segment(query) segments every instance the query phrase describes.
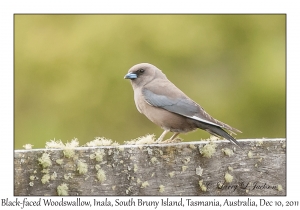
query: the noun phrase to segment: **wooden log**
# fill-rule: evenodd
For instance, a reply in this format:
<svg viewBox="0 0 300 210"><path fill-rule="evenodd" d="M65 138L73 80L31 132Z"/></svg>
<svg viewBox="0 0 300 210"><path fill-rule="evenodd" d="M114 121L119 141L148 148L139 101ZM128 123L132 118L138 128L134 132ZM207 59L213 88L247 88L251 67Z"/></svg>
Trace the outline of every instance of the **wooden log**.
<svg viewBox="0 0 300 210"><path fill-rule="evenodd" d="M23 196L82 195L178 195L190 196L201 195L230 195L234 196L241 195L245 196L252 195L286 195L286 139L250 139L248 140L239 140L244 149L237 148L228 141L218 140L211 143L204 141L162 144L130 145L91 147L78 147L71 151L65 151L61 149L46 149L16 150L14 157L14 196ZM71 152L71 156L67 157L67 152ZM209 151L214 154L209 158Z"/></svg>

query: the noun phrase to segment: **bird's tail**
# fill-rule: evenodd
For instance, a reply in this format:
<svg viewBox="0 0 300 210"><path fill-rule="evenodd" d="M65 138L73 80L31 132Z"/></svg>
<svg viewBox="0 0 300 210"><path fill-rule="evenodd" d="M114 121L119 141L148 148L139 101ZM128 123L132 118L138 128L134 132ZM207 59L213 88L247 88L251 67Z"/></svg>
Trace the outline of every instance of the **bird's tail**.
<svg viewBox="0 0 300 210"><path fill-rule="evenodd" d="M204 123L198 122L197 121L197 125L199 128L204 130L215 136L222 137L223 137L239 147L242 148L238 141L229 134L224 130L220 127Z"/></svg>

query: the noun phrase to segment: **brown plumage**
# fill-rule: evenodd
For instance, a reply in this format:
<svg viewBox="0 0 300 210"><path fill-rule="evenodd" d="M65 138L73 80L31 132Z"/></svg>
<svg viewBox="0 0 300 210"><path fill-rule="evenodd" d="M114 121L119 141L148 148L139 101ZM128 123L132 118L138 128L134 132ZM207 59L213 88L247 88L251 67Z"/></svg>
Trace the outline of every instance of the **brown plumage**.
<svg viewBox="0 0 300 210"><path fill-rule="evenodd" d="M170 81L167 78L163 72L153 65L146 63L140 63L130 68L124 79L130 79L134 92L134 98L136 106L139 112L145 115L150 120L157 125L161 127L164 131L157 141L158 142L162 141L166 133L170 131L174 133L170 140L172 140L180 133L184 133L192 131L199 128L208 132L213 135L223 137L229 140L239 146L238 142L233 137L227 133L224 129L231 131L232 133L242 132L224 123L213 118L199 105L186 95Z"/></svg>

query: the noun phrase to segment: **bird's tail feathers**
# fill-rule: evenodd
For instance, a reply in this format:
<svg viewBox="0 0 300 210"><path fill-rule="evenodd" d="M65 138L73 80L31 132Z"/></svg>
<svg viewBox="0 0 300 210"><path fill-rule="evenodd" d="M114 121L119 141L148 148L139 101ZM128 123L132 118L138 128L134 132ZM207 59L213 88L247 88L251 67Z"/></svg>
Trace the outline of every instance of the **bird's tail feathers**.
<svg viewBox="0 0 300 210"><path fill-rule="evenodd" d="M202 118L203 118L214 123L219 125L220 127L225 129L231 132L236 135L236 133L242 133L241 131L233 127L231 127L231 126L216 119L209 115L200 105L196 103L200 109L201 114L197 117ZM204 121L203 123L205 123Z"/></svg>
<svg viewBox="0 0 300 210"><path fill-rule="evenodd" d="M243 133L241 131L228 125L229 124L226 124L218 120L214 119L218 125L221 125L219 126L227 130L228 130L235 135L236 135L236 132Z"/></svg>
<svg viewBox="0 0 300 210"><path fill-rule="evenodd" d="M238 141L235 139L224 130L220 127L204 123L197 122L197 125L199 128L204 130L215 136L222 137L230 141L234 144L241 148L242 148Z"/></svg>

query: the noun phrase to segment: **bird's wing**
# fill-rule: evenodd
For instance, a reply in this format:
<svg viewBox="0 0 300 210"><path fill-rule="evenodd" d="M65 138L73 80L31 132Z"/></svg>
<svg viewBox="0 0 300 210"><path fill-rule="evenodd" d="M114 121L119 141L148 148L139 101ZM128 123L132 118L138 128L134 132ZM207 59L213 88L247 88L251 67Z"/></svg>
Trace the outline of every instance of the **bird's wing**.
<svg viewBox="0 0 300 210"><path fill-rule="evenodd" d="M224 127L221 125L217 124L217 121L205 112L199 105L189 98L180 90L173 84L167 85L160 87L159 82L156 86L144 87L142 90L143 97L144 97L147 103L153 106L164 109L177 114L202 122L213 125L219 127Z"/></svg>

